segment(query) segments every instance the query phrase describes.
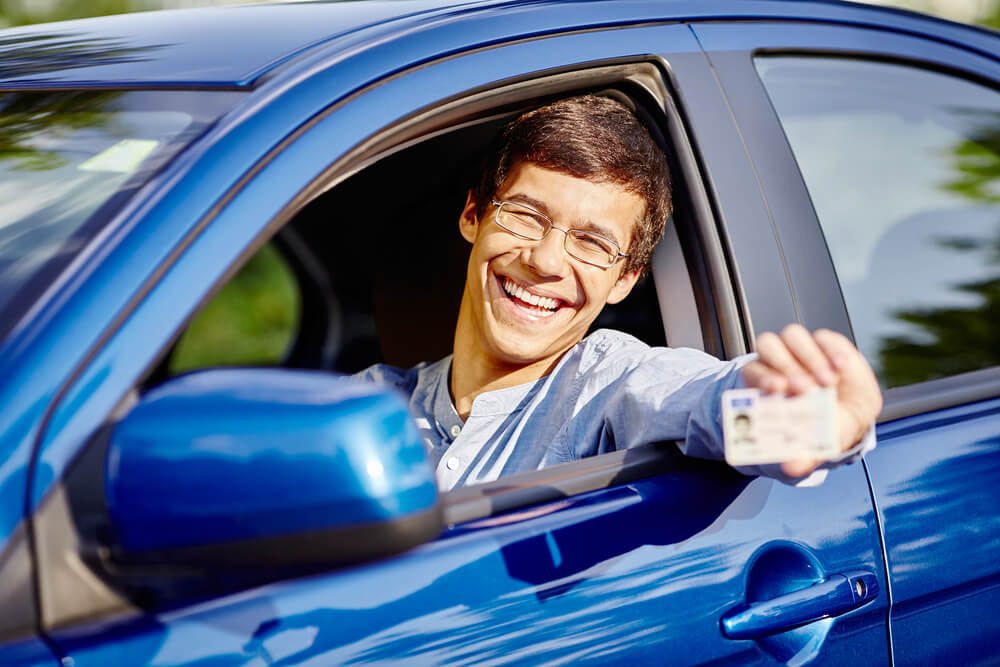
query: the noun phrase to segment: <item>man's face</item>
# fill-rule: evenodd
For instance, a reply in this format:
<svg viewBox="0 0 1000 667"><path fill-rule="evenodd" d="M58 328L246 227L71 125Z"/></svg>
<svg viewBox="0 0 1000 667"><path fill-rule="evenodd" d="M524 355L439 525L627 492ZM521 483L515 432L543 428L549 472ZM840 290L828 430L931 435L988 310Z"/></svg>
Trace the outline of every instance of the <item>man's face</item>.
<svg viewBox="0 0 1000 667"><path fill-rule="evenodd" d="M626 297L638 277L638 271L624 272L622 259L608 269L589 265L570 257L564 250L565 233L553 228L542 241L523 240L495 224L496 206L490 205L481 220L476 217L476 202L470 198L460 219L461 234L473 244L470 257L456 344L468 344L492 366L523 366L539 362L547 368L583 337L606 303L616 303ZM547 215L556 227L594 231L616 241L623 251L629 247L636 225L646 209L643 199L617 185L591 182L522 162L513 170L494 198L523 203Z"/></svg>

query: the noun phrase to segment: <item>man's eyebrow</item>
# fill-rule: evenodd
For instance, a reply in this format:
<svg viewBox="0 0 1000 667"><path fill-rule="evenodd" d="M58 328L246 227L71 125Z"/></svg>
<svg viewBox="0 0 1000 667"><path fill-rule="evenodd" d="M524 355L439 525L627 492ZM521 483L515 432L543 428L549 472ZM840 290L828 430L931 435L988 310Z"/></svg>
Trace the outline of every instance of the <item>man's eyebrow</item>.
<svg viewBox="0 0 1000 667"><path fill-rule="evenodd" d="M612 240L621 246L621 242L610 228L602 224L587 220L569 225L570 228L595 233L608 239ZM545 203L526 194L518 192L506 194L503 199L507 201L512 201L525 204L535 209L544 214L551 219L551 215L548 211ZM559 227L563 224L557 221L556 223Z"/></svg>
<svg viewBox="0 0 1000 667"><path fill-rule="evenodd" d="M588 220L581 223L572 225L572 228L584 231L592 232L606 238L614 241L621 246L621 242L617 238L612 230L605 226Z"/></svg>
<svg viewBox="0 0 1000 667"><path fill-rule="evenodd" d="M501 198L504 200L525 204L550 217L547 211L545 203L530 196L519 192L510 193Z"/></svg>

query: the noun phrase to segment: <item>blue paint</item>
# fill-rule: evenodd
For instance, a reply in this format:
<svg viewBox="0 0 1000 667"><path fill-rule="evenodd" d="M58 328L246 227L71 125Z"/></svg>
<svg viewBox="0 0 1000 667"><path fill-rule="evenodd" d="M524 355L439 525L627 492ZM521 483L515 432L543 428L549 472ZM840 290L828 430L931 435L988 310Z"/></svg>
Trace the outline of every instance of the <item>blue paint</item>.
<svg viewBox="0 0 1000 667"><path fill-rule="evenodd" d="M394 520L433 509L437 500L436 484L420 438L400 396L371 384L323 373L290 370L238 369L202 371L182 376L151 391L114 429L107 455L106 499L113 529L122 548L129 552L145 552L321 531Z"/></svg>
<svg viewBox="0 0 1000 667"><path fill-rule="evenodd" d="M802 537L801 547L819 555L827 571L844 571L848 563L878 563L877 542L863 472L858 466L832 474L826 488L799 490L727 474L720 468L689 467L682 461L675 472L630 485L635 502L622 503L624 488L592 493L568 503L558 502L505 525L466 530L382 562L271 585L201 605L155 615L99 631L57 633L59 644L81 667L118 661L130 664L176 664L184 660L210 665L242 664L250 656L270 656L287 664L371 664L407 658L416 662L437 664L462 659L484 664L512 658L535 663L579 651L582 658L610 662L647 662L666 655L683 664L725 659L745 661L760 655L752 642L722 639L719 622L723 613L742 595L746 566L754 554L788 530ZM836 663L863 651L873 665L885 660L885 599L882 595L869 606L821 623L829 627L822 650ZM549 542L557 544L563 562L555 564Z"/></svg>
<svg viewBox="0 0 1000 667"><path fill-rule="evenodd" d="M986 664L995 659L1000 641L1000 621L994 611L1000 603L1000 583L996 555L1000 546L1000 426L997 410L1000 401L996 399L897 420L878 429L882 445L867 459L873 485L883 517L889 573L892 578L894 606L891 616L894 655L900 663L957 659L964 664Z"/></svg>
<svg viewBox="0 0 1000 667"><path fill-rule="evenodd" d="M551 533L546 533L545 536L546 545L552 558L553 566L558 569L562 563L562 555L556 542Z"/></svg>
<svg viewBox="0 0 1000 667"><path fill-rule="evenodd" d="M17 665L21 667L65 667L44 642L35 638L9 642L0 645L0 664L9 665Z"/></svg>

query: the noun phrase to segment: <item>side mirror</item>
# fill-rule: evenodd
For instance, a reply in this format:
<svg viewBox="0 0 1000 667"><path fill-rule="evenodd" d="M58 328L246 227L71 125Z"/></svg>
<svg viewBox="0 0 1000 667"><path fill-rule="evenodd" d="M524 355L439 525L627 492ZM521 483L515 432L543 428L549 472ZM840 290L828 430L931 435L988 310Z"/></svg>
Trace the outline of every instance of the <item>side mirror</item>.
<svg viewBox="0 0 1000 667"><path fill-rule="evenodd" d="M202 569L249 570L351 563L397 553L438 536L443 527L434 473L403 399L391 390L328 373L280 369L228 369L197 372L171 380L146 395L112 430L106 463L105 491L114 542L114 557L121 563L186 565Z"/></svg>

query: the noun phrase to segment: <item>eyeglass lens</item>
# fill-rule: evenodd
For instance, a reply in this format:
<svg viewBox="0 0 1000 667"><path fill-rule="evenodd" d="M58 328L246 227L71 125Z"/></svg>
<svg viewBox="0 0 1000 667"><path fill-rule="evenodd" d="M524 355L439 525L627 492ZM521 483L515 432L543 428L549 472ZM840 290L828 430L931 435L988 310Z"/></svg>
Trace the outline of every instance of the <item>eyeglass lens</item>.
<svg viewBox="0 0 1000 667"><path fill-rule="evenodd" d="M511 202L501 202L497 215L497 224L516 235L532 240L542 240L553 224L548 218L533 209ZM585 231L571 229L566 231L565 248L570 255L585 262L601 266L609 266L615 262L619 253L618 246L608 239Z"/></svg>

